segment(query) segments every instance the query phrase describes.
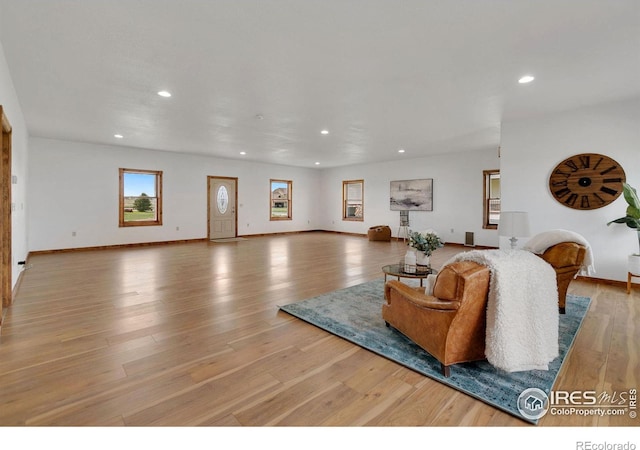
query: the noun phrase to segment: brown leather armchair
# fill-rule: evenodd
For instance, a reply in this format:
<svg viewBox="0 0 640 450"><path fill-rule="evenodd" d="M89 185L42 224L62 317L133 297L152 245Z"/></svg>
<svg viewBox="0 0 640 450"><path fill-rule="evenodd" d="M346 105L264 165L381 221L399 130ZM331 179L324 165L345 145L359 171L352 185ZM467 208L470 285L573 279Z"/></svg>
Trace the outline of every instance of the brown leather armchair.
<svg viewBox="0 0 640 450"><path fill-rule="evenodd" d="M406 336L437 359L441 364L441 370L444 376L450 376L450 365L458 363L485 359L486 310L489 288L490 272L487 267L470 261L460 261L445 266L438 275L433 288L433 295L425 294L424 288L415 288L392 279L385 284L385 302L382 309L382 315L387 326L391 326Z"/></svg>
<svg viewBox="0 0 640 450"><path fill-rule="evenodd" d="M548 248L542 253L538 255L553 267L556 272L556 277L557 281L559 310L561 314L565 314L566 304L566 295L569 285L583 265L586 252L586 247L577 243L571 242L561 242Z"/></svg>

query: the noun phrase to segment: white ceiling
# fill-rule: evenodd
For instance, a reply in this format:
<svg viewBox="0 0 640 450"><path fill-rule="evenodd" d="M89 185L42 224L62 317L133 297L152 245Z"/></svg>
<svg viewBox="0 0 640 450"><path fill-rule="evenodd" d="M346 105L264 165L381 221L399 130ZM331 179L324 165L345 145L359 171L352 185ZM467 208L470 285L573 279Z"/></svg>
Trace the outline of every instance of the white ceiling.
<svg viewBox="0 0 640 450"><path fill-rule="evenodd" d="M84 0L0 0L0 39L31 136L201 154L306 167L329 167L420 156L451 151L497 148L502 121L640 95L640 0ZM521 86L516 80L525 73L535 75L535 82ZM174 94L169 100L155 94L163 88Z"/></svg>

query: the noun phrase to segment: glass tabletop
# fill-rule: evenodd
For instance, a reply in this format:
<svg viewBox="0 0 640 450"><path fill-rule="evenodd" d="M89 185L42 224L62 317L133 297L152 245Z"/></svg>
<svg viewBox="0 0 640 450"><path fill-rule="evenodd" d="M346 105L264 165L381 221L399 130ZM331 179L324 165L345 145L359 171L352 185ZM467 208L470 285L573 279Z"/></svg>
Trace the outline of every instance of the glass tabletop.
<svg viewBox="0 0 640 450"><path fill-rule="evenodd" d="M430 267L426 269L419 269L415 272L405 272L403 269L405 265L397 264L391 264L389 265L385 265L382 269L385 274L395 276L409 278L425 278L431 274L435 274L438 272L436 270Z"/></svg>

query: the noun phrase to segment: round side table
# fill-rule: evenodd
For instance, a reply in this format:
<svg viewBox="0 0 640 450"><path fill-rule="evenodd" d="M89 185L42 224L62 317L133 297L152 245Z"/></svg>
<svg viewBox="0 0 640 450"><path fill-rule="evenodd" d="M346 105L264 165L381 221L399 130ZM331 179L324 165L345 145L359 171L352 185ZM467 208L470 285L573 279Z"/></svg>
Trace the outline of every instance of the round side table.
<svg viewBox="0 0 640 450"><path fill-rule="evenodd" d="M423 287L423 280L427 278L431 274L436 274L439 272L437 270L430 268L426 271L422 272L416 272L410 273L402 271L403 265L399 264L390 264L392 265L387 265L382 268L385 278L385 284L388 276L392 276L397 277L398 281L402 278L419 279L420 281L420 286Z"/></svg>

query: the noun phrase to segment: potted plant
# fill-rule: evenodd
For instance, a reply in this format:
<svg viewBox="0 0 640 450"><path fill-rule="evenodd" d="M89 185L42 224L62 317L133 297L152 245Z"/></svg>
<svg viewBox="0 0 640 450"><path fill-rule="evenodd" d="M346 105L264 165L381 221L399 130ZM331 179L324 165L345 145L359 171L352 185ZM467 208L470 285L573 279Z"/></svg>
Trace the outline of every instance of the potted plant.
<svg viewBox="0 0 640 450"><path fill-rule="evenodd" d="M429 266L429 258L433 251L444 246L443 242L436 232L432 230L427 230L423 232L418 232L414 231L409 234L409 241L408 245L417 250L417 264Z"/></svg>
<svg viewBox="0 0 640 450"><path fill-rule="evenodd" d="M637 275L640 274L640 201L636 189L632 187L628 184L624 182L623 187L623 195L628 205L625 216L609 222L606 224L618 223L625 224L630 228L635 229L638 235L639 253L635 253L629 256L629 272Z"/></svg>

